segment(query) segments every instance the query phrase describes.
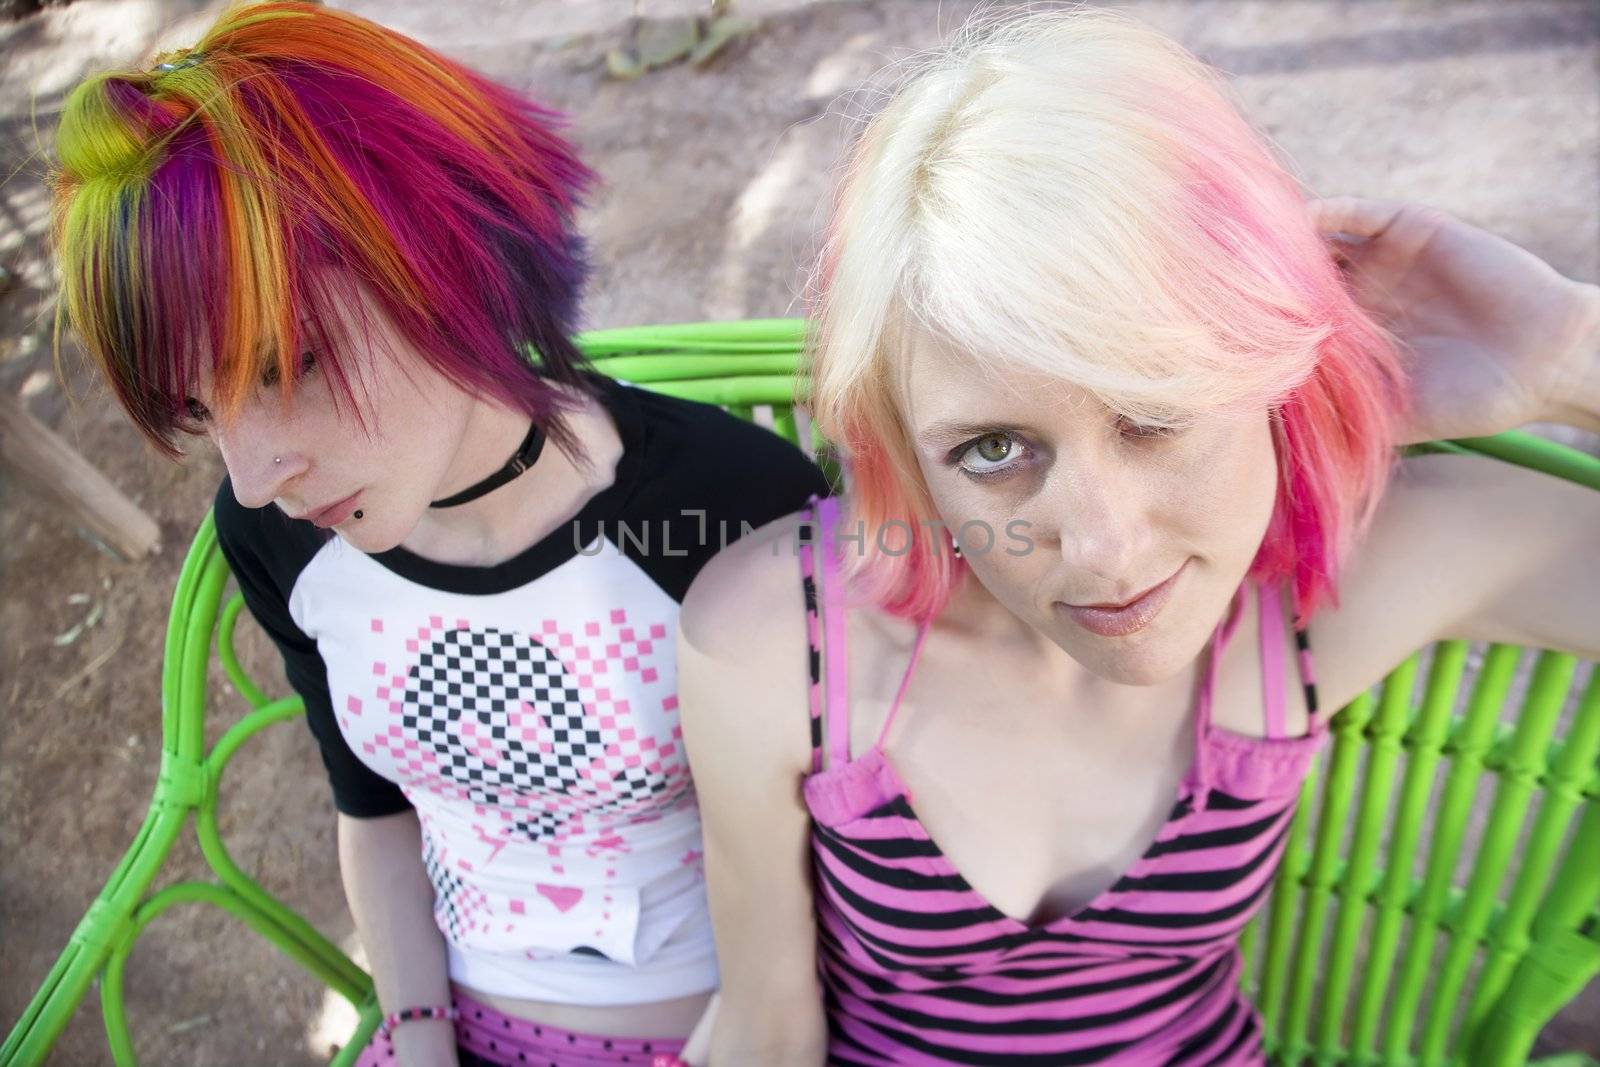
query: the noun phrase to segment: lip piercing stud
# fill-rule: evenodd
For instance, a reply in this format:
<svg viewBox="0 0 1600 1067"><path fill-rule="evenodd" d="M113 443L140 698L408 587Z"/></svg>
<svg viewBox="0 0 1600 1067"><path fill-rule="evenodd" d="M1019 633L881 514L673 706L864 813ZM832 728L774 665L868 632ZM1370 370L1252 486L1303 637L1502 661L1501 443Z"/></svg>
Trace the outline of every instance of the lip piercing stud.
<svg viewBox="0 0 1600 1067"><path fill-rule="evenodd" d="M362 519L364 516L363 510L357 509L354 513L354 517L358 520Z"/></svg>
<svg viewBox="0 0 1600 1067"><path fill-rule="evenodd" d="M282 461L281 457L274 457L273 461L275 465L281 465Z"/></svg>

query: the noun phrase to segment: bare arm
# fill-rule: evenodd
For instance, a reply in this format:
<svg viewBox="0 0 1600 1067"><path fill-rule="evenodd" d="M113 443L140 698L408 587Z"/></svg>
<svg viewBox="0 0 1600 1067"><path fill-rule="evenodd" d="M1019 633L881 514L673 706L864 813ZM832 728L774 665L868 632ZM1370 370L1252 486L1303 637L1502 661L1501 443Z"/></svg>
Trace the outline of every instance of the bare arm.
<svg viewBox="0 0 1600 1067"><path fill-rule="evenodd" d="M340 869L350 911L368 955L380 1005L386 1013L408 1007L449 1004L451 999L444 939L432 916L434 893L421 859L420 827L415 811L374 818L356 818L340 814L337 823ZM454 1027L445 1020L405 1022L392 1033L397 1064L407 1067L451 1067L457 1063Z"/></svg>
<svg viewBox="0 0 1600 1067"><path fill-rule="evenodd" d="M1477 537L1478 558L1483 560L1482 568L1498 580L1491 584L1480 582L1481 598L1458 619L1442 629L1441 636L1514 643L1569 652L1585 658L1600 659L1600 492L1526 470L1495 471L1493 490L1480 507L1509 510L1515 517L1512 544L1494 544L1485 534Z"/></svg>
<svg viewBox="0 0 1600 1067"><path fill-rule="evenodd" d="M1600 658L1600 560L1600 492L1484 457L1427 456L1405 460L1367 538L1356 547L1340 583L1340 607L1312 618L1310 638L1326 708L1336 709L1377 682L1404 657L1434 640L1447 638L1518 643Z"/></svg>
<svg viewBox="0 0 1600 1067"><path fill-rule="evenodd" d="M1551 421L1577 427L1591 433L1600 434L1600 285L1580 285L1588 309L1584 337L1577 345L1578 357L1558 385L1553 407L1545 416Z"/></svg>
<svg viewBox="0 0 1600 1067"><path fill-rule="evenodd" d="M1311 620L1310 638L1318 661L1319 685L1328 709L1337 708L1378 681L1405 656L1433 640L1449 638L1516 643L1600 658L1600 555L1600 493L1559 479L1480 457L1428 456L1404 460L1367 537L1355 548L1340 582L1340 606ZM1516 352L1556 351L1559 376L1525 413L1533 419L1600 431L1600 287L1569 282L1540 264L1530 272L1551 278L1512 287L1520 296L1514 307L1562 308L1560 316L1506 315L1462 335L1500 353L1493 358L1533 365L1539 361ZM1468 246L1487 246L1491 238L1467 229Z"/></svg>
<svg viewBox="0 0 1600 1067"><path fill-rule="evenodd" d="M680 619L678 662L681 716L703 820L708 891L723 982L710 1047L711 1065L761 1064L765 1067L818 1067L826 1056L826 1029L816 968L816 934L809 869L809 818L800 793L809 758L805 625L799 570L793 551L794 516L746 536L707 565L686 597Z"/></svg>
<svg viewBox="0 0 1600 1067"><path fill-rule="evenodd" d="M1531 253L1506 240L1424 204L1338 197L1313 203L1313 216L1332 241L1358 301L1396 336L1405 357L1409 408L1402 438L1407 442L1487 435L1536 421L1555 421L1600 433L1600 288L1568 279Z"/></svg>

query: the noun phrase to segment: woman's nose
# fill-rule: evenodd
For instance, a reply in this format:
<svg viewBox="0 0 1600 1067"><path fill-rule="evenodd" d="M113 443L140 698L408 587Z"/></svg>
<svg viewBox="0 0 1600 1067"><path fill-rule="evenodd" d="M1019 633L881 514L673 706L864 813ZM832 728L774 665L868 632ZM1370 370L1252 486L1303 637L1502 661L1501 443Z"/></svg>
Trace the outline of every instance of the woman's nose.
<svg viewBox="0 0 1600 1067"><path fill-rule="evenodd" d="M307 460L303 451L291 447L258 420L243 413L224 426L220 426L213 432L229 475L235 496L241 505L250 508L263 507L282 496L284 487L305 471Z"/></svg>
<svg viewBox="0 0 1600 1067"><path fill-rule="evenodd" d="M1077 477L1054 489L1049 511L1062 559L1067 566L1084 574L1084 585L1098 583L1098 589L1083 592L1111 599L1120 591L1151 576L1134 573L1148 554L1145 549L1151 533L1141 496L1135 487L1101 478Z"/></svg>

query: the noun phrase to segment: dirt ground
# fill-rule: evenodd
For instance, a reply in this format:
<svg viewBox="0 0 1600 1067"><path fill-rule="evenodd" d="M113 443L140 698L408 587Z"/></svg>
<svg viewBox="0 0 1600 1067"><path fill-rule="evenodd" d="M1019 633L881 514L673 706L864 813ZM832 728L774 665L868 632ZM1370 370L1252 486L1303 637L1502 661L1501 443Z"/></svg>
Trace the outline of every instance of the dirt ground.
<svg viewBox="0 0 1600 1067"><path fill-rule="evenodd" d="M205 0L76 0L0 27L0 261L15 278L0 302L0 385L61 432L160 522L165 546L156 557L129 564L108 558L17 484L0 483L0 1030L9 1029L138 827L157 773L160 655L167 604L183 552L221 474L217 460L203 453L178 466L153 455L73 360L60 381L49 358L50 272L42 250L47 202L39 179L63 95L86 71L142 60L155 44L191 41L216 5ZM606 79L603 58L638 16L659 17L702 9L690 0L346 0L341 5L386 22L571 114L575 139L608 183L585 214L599 267L586 307L592 326L794 313L837 149L866 99L849 91L885 63L931 44L972 10L971 0L739 0L761 26L701 71L677 66L628 83ZM1250 109L1317 192L1424 199L1502 233L1576 278L1600 281L1600 4L1593 0L1430 2L1423 0L1172 0L1125 4L1233 75ZM157 922L128 968L128 999L141 1058L152 1064L296 1065L323 1062L354 1017L273 950L213 911L186 907ZM353 951L335 865L332 812L308 733L294 725L272 729L236 762L225 783L222 831L248 872ZM1600 1052L1600 982L1548 1029L1542 1047ZM79 1010L50 1063L109 1064L99 1013L92 1001ZM244 625L245 660L258 676L278 678L269 646ZM214 735L244 709L218 674ZM172 878L204 876L196 847L185 838Z"/></svg>

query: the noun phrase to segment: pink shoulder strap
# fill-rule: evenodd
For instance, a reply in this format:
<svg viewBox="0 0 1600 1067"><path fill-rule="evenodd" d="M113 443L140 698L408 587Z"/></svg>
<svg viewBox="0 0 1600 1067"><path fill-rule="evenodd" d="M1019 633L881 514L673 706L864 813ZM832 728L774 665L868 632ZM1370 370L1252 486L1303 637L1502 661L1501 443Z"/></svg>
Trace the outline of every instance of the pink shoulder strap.
<svg viewBox="0 0 1600 1067"><path fill-rule="evenodd" d="M821 624L824 656L823 689L825 699L828 766L841 766L850 761L849 703L848 699L849 681L845 610L837 536L839 502L836 497L822 499L818 508L819 544L821 556L822 596Z"/></svg>
<svg viewBox="0 0 1600 1067"><path fill-rule="evenodd" d="M800 548L803 573L808 580L808 639L811 649L811 708L813 747L812 771L824 769L824 742L827 767L843 766L852 759L850 738L848 651L844 586L837 534L840 506L837 498L826 498L816 503L814 530L809 543L803 539ZM911 656L874 747L882 747L898 716L912 673L927 639L930 623L920 624ZM820 613L815 610L815 601L820 599ZM814 587L820 577L820 596ZM816 648L821 645L820 663ZM820 555L820 566L813 561Z"/></svg>
<svg viewBox="0 0 1600 1067"><path fill-rule="evenodd" d="M1266 726L1266 736L1276 738L1287 736L1286 694L1291 672L1284 652L1283 633L1286 623L1283 606L1283 586L1275 586L1270 590L1260 589L1260 618L1261 650ZM1296 648L1295 662L1308 713L1308 732L1315 734L1322 724L1313 662L1306 627L1294 626L1292 633Z"/></svg>
<svg viewBox="0 0 1600 1067"><path fill-rule="evenodd" d="M913 672L925 644L931 625L931 621L923 621L919 626L912 651L904 671L891 706L874 747L882 748L886 741L899 712Z"/></svg>
<svg viewBox="0 0 1600 1067"><path fill-rule="evenodd" d="M1204 737L1211 721L1216 669L1222 653L1238 626L1242 615L1244 589L1242 585L1231 600L1224 620L1213 632L1210 642L1210 653L1204 669L1204 679L1199 692L1196 722L1196 739Z"/></svg>
<svg viewBox="0 0 1600 1067"><path fill-rule="evenodd" d="M1270 738L1286 737L1285 680L1285 660L1283 642L1284 623L1280 587L1274 584L1270 589L1264 584L1257 587L1257 596L1259 607L1259 637L1265 717L1265 737Z"/></svg>
<svg viewBox="0 0 1600 1067"><path fill-rule="evenodd" d="M797 550L801 569L807 646L809 725L811 756L811 772L822 770L824 706L822 689L821 638L819 616L818 576L816 565L816 546L819 526L817 497L813 496L808 502L809 520L801 525Z"/></svg>

